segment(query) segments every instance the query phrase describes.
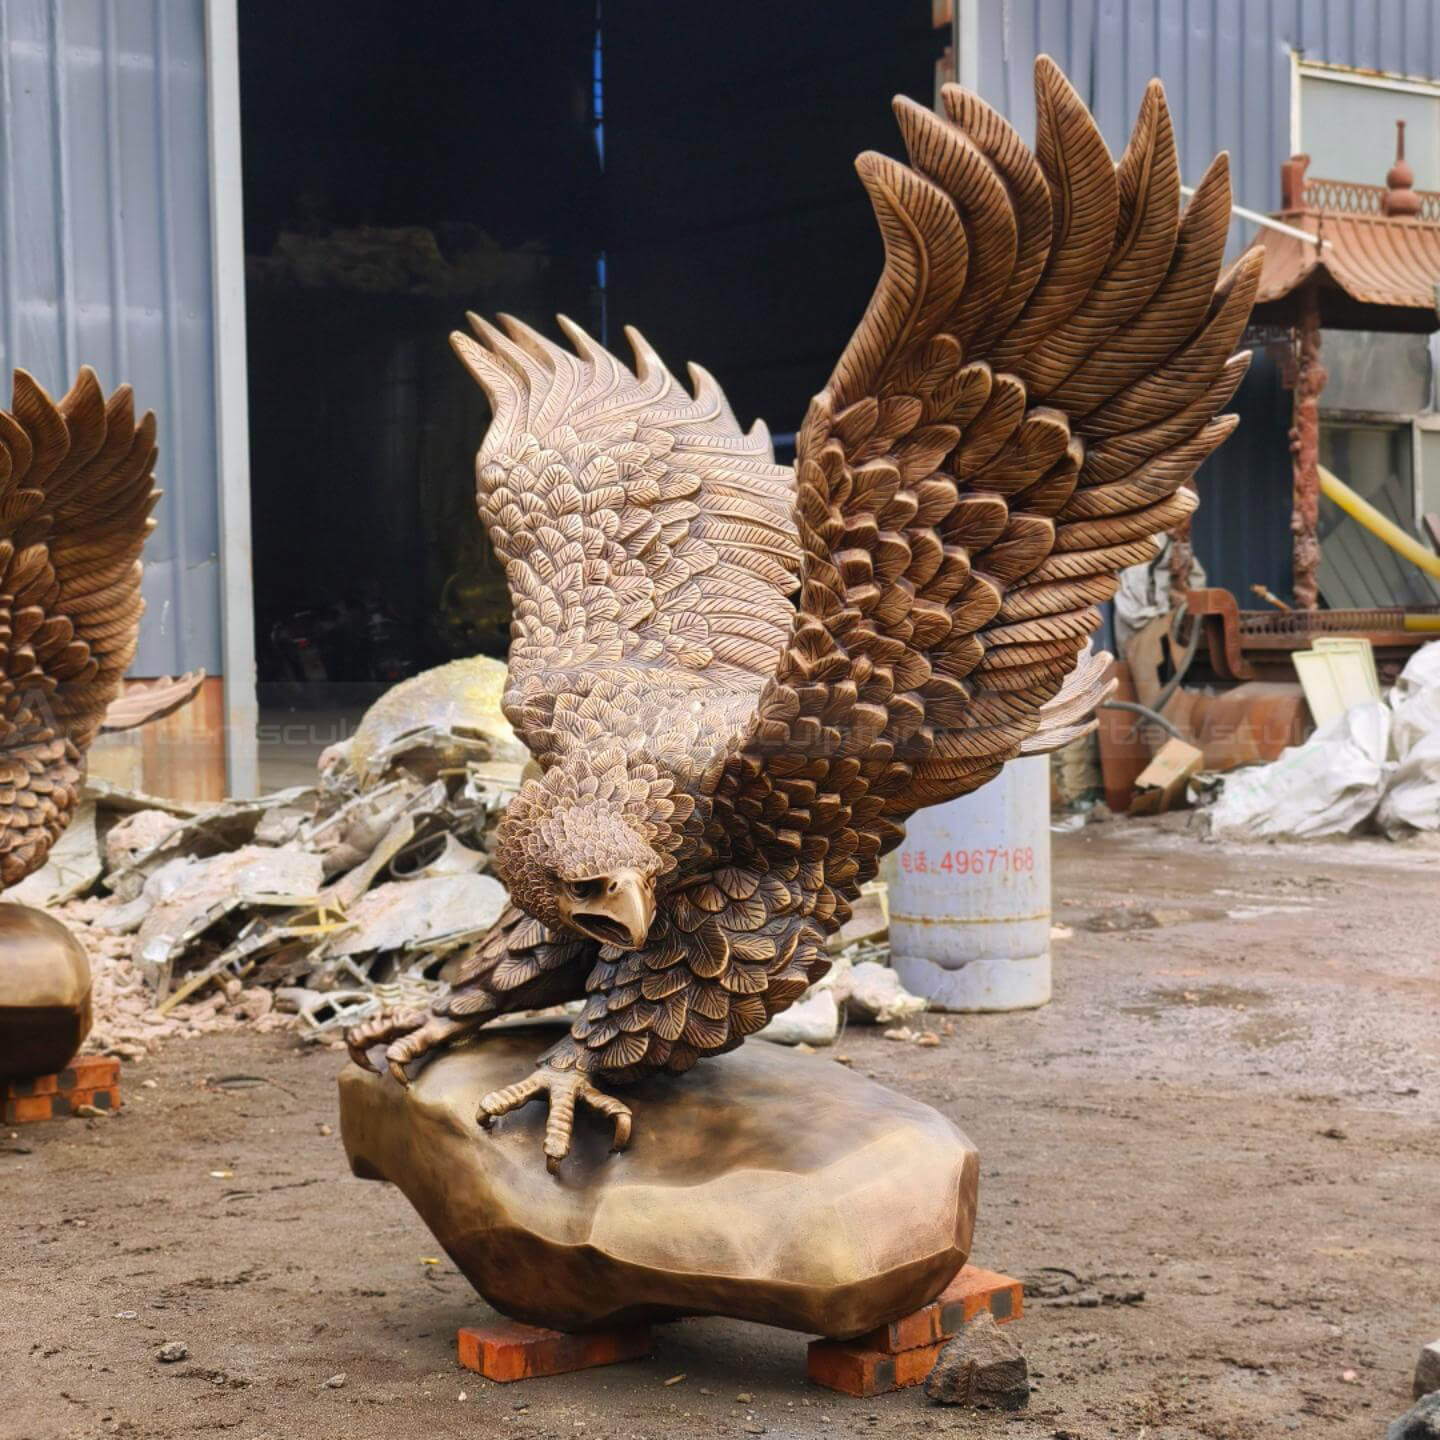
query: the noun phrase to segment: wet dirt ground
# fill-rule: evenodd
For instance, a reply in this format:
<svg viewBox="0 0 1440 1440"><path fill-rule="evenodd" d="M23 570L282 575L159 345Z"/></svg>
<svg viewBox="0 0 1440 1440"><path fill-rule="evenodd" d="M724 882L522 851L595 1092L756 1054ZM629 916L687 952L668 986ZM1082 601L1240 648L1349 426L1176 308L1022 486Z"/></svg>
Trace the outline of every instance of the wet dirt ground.
<svg viewBox="0 0 1440 1440"><path fill-rule="evenodd" d="M968 1130L983 1155L975 1260L1039 1282L1016 1326L1037 1383L1028 1412L1012 1417L935 1409L917 1391L854 1401L804 1381L804 1337L710 1318L662 1327L651 1360L502 1387L456 1368L454 1331L485 1312L404 1202L393 1188L349 1177L336 1126L334 1078L342 1056L279 1036L223 1035L125 1068L123 1117L0 1129L5 1244L0 1279L0 1437L15 1437L436 1437L908 1436L1105 1437L1377 1437L1407 1405L1415 1354L1440 1328L1440 850L1420 845L1213 846L1157 823L1097 825L1056 839L1055 918L1074 933L1055 942L1055 1002L1036 1012L958 1018L939 1047L923 1048L852 1029L815 1067L845 1053L857 1068L940 1107ZM188 1360L161 1365L155 1352L171 1339L188 1346Z"/></svg>

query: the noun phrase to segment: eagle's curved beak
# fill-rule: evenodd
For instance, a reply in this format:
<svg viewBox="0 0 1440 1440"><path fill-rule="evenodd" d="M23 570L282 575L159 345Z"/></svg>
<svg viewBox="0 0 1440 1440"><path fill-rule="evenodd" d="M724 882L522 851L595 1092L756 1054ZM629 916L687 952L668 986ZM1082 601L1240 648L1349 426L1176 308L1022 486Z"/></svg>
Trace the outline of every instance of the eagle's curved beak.
<svg viewBox="0 0 1440 1440"><path fill-rule="evenodd" d="M575 928L601 942L622 949L639 949L645 944L656 911L653 879L636 869L624 868L607 877L595 887L595 893L573 903L569 918Z"/></svg>

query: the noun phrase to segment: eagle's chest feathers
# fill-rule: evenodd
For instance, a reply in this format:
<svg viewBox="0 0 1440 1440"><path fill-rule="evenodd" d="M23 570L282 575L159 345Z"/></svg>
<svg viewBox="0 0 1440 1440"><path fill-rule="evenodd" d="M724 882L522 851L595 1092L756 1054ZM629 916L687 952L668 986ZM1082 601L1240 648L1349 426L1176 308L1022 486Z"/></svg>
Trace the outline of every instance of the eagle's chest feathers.
<svg viewBox="0 0 1440 1440"><path fill-rule="evenodd" d="M586 986L590 998L571 1032L583 1045L580 1068L623 1072L632 1068L688 1070L698 1056L732 1048L795 1000L829 968L820 931L807 917L814 898L802 887L798 872L725 867L664 897L647 945L631 952L603 946Z"/></svg>
<svg viewBox="0 0 1440 1440"><path fill-rule="evenodd" d="M734 1046L795 1000L827 968L821 927L813 917L818 891L799 856L768 857L758 852L742 863L717 862L709 830L712 815L703 780L684 759L668 774L649 760L614 745L568 757L516 796L502 824L496 858L517 903L548 925L556 926L555 898L561 876L613 872L618 852L642 842L656 862L654 919L644 943L634 950L603 944L587 981L588 1005L573 1032L581 1047L580 1066L610 1073L661 1067L683 1071L699 1056Z"/></svg>

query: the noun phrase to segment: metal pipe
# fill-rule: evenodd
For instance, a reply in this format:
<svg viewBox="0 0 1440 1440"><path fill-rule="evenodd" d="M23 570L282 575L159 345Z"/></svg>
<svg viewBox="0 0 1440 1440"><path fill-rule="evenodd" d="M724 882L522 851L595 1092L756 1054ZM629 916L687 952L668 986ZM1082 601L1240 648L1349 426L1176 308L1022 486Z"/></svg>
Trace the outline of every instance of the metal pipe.
<svg viewBox="0 0 1440 1440"><path fill-rule="evenodd" d="M1387 545L1433 578L1440 580L1440 555L1435 555L1359 495L1323 465L1317 466L1321 491L1335 504Z"/></svg>
<svg viewBox="0 0 1440 1440"><path fill-rule="evenodd" d="M1157 725L1166 731L1174 738L1189 743L1186 736L1168 719L1152 708L1138 702L1110 699L1103 702L1099 708L1122 710L1137 714Z"/></svg>
<svg viewBox="0 0 1440 1440"><path fill-rule="evenodd" d="M1231 204L1231 213L1258 225L1309 243L1321 248L1329 246L1329 241L1302 229L1276 220L1271 217L1243 206ZM1195 192L1194 187L1180 185L1181 192L1187 199L1193 197Z"/></svg>

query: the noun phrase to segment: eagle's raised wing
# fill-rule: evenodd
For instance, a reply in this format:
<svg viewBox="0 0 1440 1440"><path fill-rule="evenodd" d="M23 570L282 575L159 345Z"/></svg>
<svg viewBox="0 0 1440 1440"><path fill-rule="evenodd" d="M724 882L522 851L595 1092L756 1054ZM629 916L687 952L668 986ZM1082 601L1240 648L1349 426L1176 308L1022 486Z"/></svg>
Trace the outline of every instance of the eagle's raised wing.
<svg viewBox="0 0 1440 1440"><path fill-rule="evenodd" d="M797 444L797 521L804 555L799 615L751 730L716 782L715 803L735 858L798 860L822 923L843 921L846 897L898 840L910 812L979 787L1015 755L1068 740L1103 694L1103 663L1081 660L1121 568L1154 556L1153 539L1195 506L1183 484L1236 423L1218 416L1249 360L1231 353L1248 318L1261 264L1256 250L1219 275L1230 215L1226 159L1214 161L1182 217L1177 158L1161 85L1151 83L1127 149L1116 165L1081 100L1047 57L1036 67L1037 154L978 97L946 86L944 118L902 99L895 103L911 164L868 153L857 162L884 235L886 266L869 308L802 428Z"/></svg>
<svg viewBox="0 0 1440 1440"><path fill-rule="evenodd" d="M576 349L573 354L506 316L504 332L471 315L475 338L457 332L451 343L489 398L495 415L476 460L479 508L492 545L504 565L514 606L505 707L510 722L543 766L594 737L585 703L596 675L657 667L672 685L692 677L697 688L760 690L791 630L800 557L792 522L793 474L777 464L763 424L743 433L713 377L692 364L693 396L677 382L638 333L627 331L637 358L634 372L562 316L560 323Z"/></svg>
<svg viewBox="0 0 1440 1440"><path fill-rule="evenodd" d="M0 411L0 883L12 885L40 864L69 819L80 788L80 758L97 733L135 653L142 609L140 555L159 493L154 484L155 422L150 413L136 424L130 388L124 385L106 400L94 372L86 366L58 404L24 371L15 371L12 412Z"/></svg>

